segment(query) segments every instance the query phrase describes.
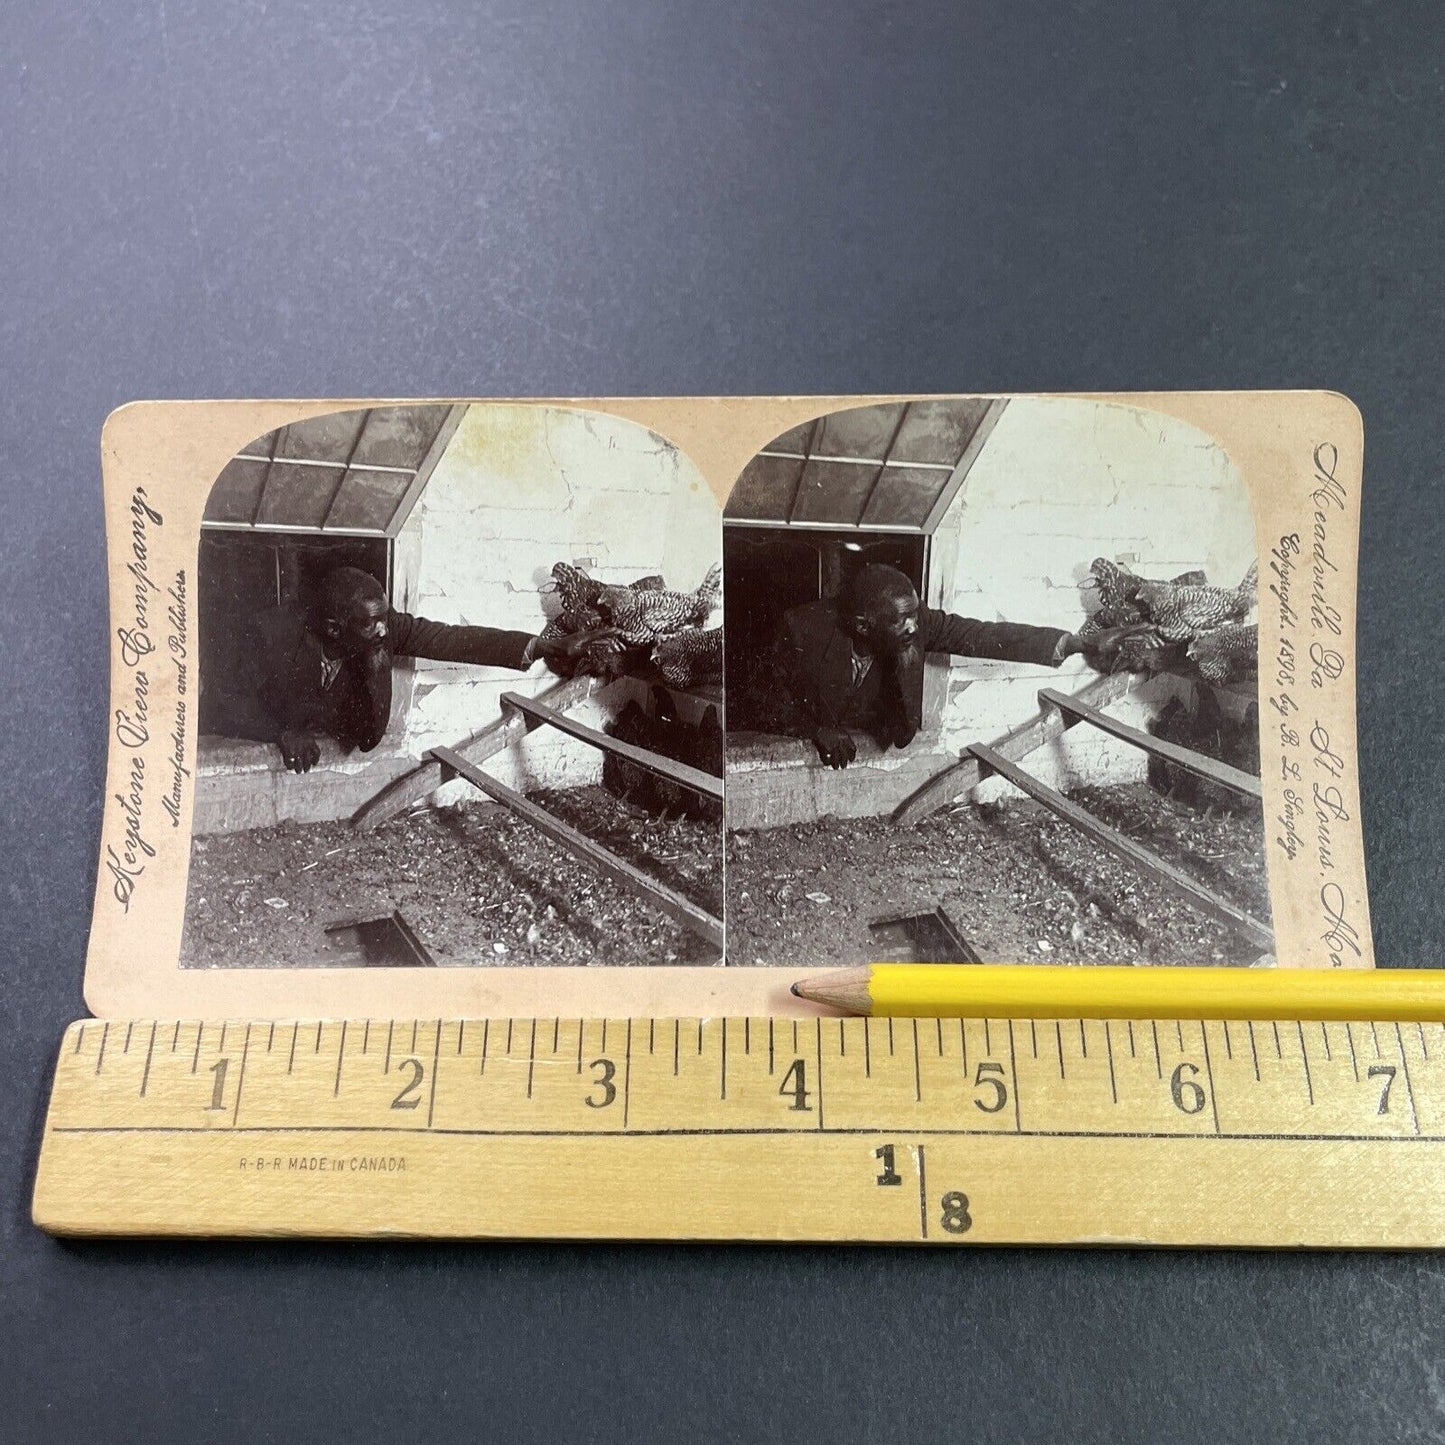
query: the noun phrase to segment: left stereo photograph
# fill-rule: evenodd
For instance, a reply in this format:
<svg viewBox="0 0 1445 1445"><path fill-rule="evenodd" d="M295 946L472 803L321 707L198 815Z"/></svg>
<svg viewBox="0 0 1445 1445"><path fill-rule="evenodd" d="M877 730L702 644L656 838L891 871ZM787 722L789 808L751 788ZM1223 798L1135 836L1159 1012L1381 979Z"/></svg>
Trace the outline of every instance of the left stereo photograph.
<svg viewBox="0 0 1445 1445"><path fill-rule="evenodd" d="M195 578L195 653L185 671L195 713L194 801L180 965L194 969L721 963L723 714L720 507L689 458L658 434L628 419L557 405L474 403L373 406L308 417L249 440L225 464L203 503Z"/></svg>

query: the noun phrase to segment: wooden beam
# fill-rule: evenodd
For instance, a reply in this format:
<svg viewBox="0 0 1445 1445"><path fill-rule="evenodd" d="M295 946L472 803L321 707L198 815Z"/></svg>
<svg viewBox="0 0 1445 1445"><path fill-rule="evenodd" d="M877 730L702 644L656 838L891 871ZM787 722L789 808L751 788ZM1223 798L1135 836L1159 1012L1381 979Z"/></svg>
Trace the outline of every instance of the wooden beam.
<svg viewBox="0 0 1445 1445"><path fill-rule="evenodd" d="M1275 942L1272 930L1128 836L1113 829L988 746L974 743L969 749L986 771L999 775L1104 848L1131 863L1145 875L1173 890L1197 911L1232 929L1260 949L1273 951Z"/></svg>
<svg viewBox="0 0 1445 1445"><path fill-rule="evenodd" d="M913 825L977 786L981 775L977 758L965 752L962 757L939 772L900 805L893 814L893 822L903 825ZM990 746L1006 758L1017 761L1049 742L1063 736L1066 726L1058 710L1049 707L1022 725L992 742ZM1110 674L1095 678L1073 695L1077 700L1103 706L1125 695L1134 682L1129 674Z"/></svg>
<svg viewBox="0 0 1445 1445"><path fill-rule="evenodd" d="M616 756L670 780L696 793L723 801L723 779L665 756L626 742L586 726L539 702L511 692L502 694L500 701L505 708L512 708L524 715L530 728L545 724L602 751Z"/></svg>
<svg viewBox="0 0 1445 1445"><path fill-rule="evenodd" d="M723 923L717 918L676 891L645 874L635 866L484 772L452 748L438 747L431 750L431 756L458 775L566 848L576 859L635 894L721 950L723 943Z"/></svg>
<svg viewBox="0 0 1445 1445"><path fill-rule="evenodd" d="M358 831L366 831L390 819L438 789L444 782L442 765L433 759L421 761L415 768L395 779L351 817L351 826ZM456 751L471 762L479 763L521 741L528 731L525 719L517 713L510 713L456 746ZM560 710L577 705L600 690L605 685L602 679L579 676L569 679L561 679L538 694L538 698Z"/></svg>
<svg viewBox="0 0 1445 1445"><path fill-rule="evenodd" d="M1053 689L1042 689L1038 695L1041 707L1055 706L1063 713L1066 727L1082 720L1162 760L1240 794L1262 801L1262 786L1260 778L1203 754L1132 727L1074 698Z"/></svg>

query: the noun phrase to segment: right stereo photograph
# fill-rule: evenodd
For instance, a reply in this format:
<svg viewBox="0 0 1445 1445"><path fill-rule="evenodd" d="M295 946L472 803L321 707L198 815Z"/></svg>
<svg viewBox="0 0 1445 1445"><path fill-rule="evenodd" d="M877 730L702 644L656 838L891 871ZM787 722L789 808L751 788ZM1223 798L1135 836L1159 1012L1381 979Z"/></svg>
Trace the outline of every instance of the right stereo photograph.
<svg viewBox="0 0 1445 1445"><path fill-rule="evenodd" d="M779 436L753 457L734 486L724 517L727 961L733 965L843 966L878 961L1250 965L1274 959L1259 771L1257 553L1250 494L1228 455L1199 429L1156 412L1084 398L935 399L835 410Z"/></svg>

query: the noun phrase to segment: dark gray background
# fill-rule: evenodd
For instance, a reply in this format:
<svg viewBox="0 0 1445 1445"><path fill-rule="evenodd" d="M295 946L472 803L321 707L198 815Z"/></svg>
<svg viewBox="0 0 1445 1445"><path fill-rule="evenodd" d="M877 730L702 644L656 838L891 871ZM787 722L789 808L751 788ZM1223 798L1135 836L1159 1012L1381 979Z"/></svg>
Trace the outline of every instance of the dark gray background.
<svg viewBox="0 0 1445 1445"><path fill-rule="evenodd" d="M1379 957L1389 964L1441 963L1441 439L1442 9L1436 4L1093 3L722 5L665 0L259 4L25 2L0 12L0 462L9 539L0 573L8 697L0 759L5 922L0 980L0 1430L13 1440L486 1438L1420 1440L1445 1438L1445 1267L1436 1257L624 1247L61 1246L28 1224L28 1194L50 1060L64 1024L77 1015L96 849L108 700L98 436L106 412L132 397L808 392L1325 386L1361 405L1367 429L1360 667L1366 833Z"/></svg>

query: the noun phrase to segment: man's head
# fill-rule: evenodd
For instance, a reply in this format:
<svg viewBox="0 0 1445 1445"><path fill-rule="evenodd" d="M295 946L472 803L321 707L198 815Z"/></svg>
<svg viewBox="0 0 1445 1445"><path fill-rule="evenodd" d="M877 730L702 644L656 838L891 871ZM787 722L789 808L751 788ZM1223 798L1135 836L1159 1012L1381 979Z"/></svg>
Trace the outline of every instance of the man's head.
<svg viewBox="0 0 1445 1445"><path fill-rule="evenodd" d="M355 567L339 566L327 573L321 584L320 595L322 631L325 641L335 650L347 655L360 655L381 647L386 643L388 604L386 594L380 583L369 574Z"/></svg>
<svg viewBox="0 0 1445 1445"><path fill-rule="evenodd" d="M883 564L871 564L861 568L848 579L839 598L839 618L844 628L865 651L884 658L894 657L912 645L917 637L919 598L909 578L897 568Z"/></svg>

